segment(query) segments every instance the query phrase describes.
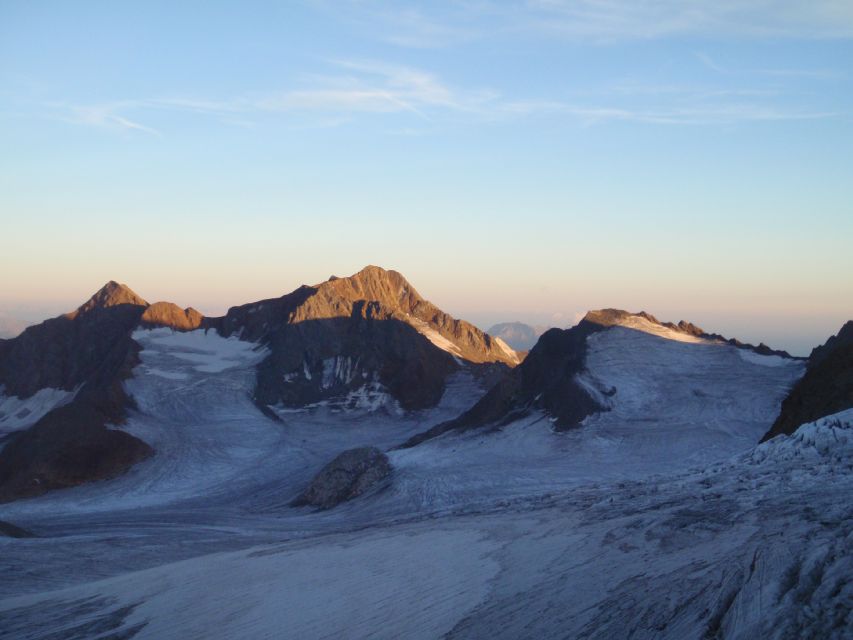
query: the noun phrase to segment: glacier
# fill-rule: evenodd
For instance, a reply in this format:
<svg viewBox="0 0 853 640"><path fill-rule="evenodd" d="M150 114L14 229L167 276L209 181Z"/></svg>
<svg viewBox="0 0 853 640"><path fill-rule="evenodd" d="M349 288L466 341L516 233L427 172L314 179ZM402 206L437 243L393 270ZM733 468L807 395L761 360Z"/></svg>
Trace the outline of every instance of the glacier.
<svg viewBox="0 0 853 640"><path fill-rule="evenodd" d="M600 394L610 410L588 417L580 428L558 434L545 413L534 412L503 427L444 435L407 450L393 448L407 438L466 410L481 391L470 372L455 373L438 408L405 414L383 403L327 404L264 415L251 399L255 364L265 355L263 346L200 331L182 334L166 329L137 331L141 359L126 387L137 405L122 428L152 444L158 453L119 478L0 506L0 518L35 531L39 538L0 541L0 638L363 638L534 638L850 637L853 617L853 410L829 416L757 446L789 387L802 373L803 363L750 354L729 346L616 327L591 337L583 383ZM390 483L327 512L288 506L319 469L340 451L365 444L387 449L394 469Z"/></svg>

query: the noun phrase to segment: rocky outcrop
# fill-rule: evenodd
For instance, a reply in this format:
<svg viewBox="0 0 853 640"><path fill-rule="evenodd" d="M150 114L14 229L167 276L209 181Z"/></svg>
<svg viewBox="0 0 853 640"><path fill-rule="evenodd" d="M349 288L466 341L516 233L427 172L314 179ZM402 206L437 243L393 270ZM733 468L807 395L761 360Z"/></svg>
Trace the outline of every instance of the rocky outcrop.
<svg viewBox="0 0 853 640"><path fill-rule="evenodd" d="M182 309L173 303L167 302L157 302L147 307L140 318L140 324L145 328L168 327L180 331L190 331L200 328L204 320L204 316L192 307Z"/></svg>
<svg viewBox="0 0 853 640"><path fill-rule="evenodd" d="M220 333L263 342L270 350L270 355L258 368L255 396L260 405L282 404L289 407L297 407L348 394L367 384L378 383L405 409L420 409L434 406L442 396L447 376L461 366L497 364L506 367L515 366L520 359L513 350L465 321L454 319L427 301L397 272L370 266L350 277L330 279L315 286L304 286L285 296L230 309L224 318L207 320L206 326L217 328Z"/></svg>
<svg viewBox="0 0 853 640"><path fill-rule="evenodd" d="M106 428L106 424L112 421L113 415L87 402L76 400L70 405L54 410L28 430L11 439L0 453L0 503L27 497L34 497L55 489L67 488L94 481L108 479L122 474L135 464L152 455L153 451L146 443L120 430Z"/></svg>
<svg viewBox="0 0 853 640"><path fill-rule="evenodd" d="M106 426L121 424L132 401L124 392L122 383L137 362L137 346L130 336L146 308L144 300L122 285L110 282L75 311L29 328L16 338L5 342L0 350L0 380L9 394L25 397L44 387L79 391L71 402L50 412L26 430L12 435L0 452L0 501L35 496L50 490L116 476L152 453L149 446L133 436Z"/></svg>
<svg viewBox="0 0 853 640"><path fill-rule="evenodd" d="M853 320L846 322L837 334L830 337L827 342L813 349L809 357L809 365L810 367L818 364L828 357L834 351L853 344Z"/></svg>
<svg viewBox="0 0 853 640"><path fill-rule="evenodd" d="M293 506L313 506L322 509L329 509L361 495L377 486L392 473L392 468L387 456L381 451L373 447L363 447L346 451L337 456L321 470L302 494L293 502Z"/></svg>
<svg viewBox="0 0 853 640"><path fill-rule="evenodd" d="M37 536L31 532L5 521L0 521L0 536L3 536L13 538L32 538Z"/></svg>
<svg viewBox="0 0 853 640"><path fill-rule="evenodd" d="M707 332L693 323L682 320L677 323L667 322L662 322L652 315L643 311L634 313L616 309L603 309L589 312L584 319L603 326L629 326L635 324L637 319L643 320L651 324L688 336L713 342L722 343L741 349L749 350L762 355L774 355L787 358L794 359L788 352L781 350L775 350L762 343L757 346L734 338L727 338L719 334Z"/></svg>
<svg viewBox="0 0 853 640"><path fill-rule="evenodd" d="M577 381L576 376L584 370L588 336L611 326L597 322L598 316L593 311L576 326L565 330L555 328L545 332L523 362L488 392L469 410L457 418L440 424L409 439L401 447L406 448L450 431L462 431L492 425L499 426L524 416L532 410L541 410L551 416L555 429L564 430L576 427L589 415L606 409Z"/></svg>
<svg viewBox="0 0 853 640"><path fill-rule="evenodd" d="M111 280L94 294L82 305L77 310L65 315L72 320L77 316L95 310L121 306L142 307L147 307L148 303L125 285Z"/></svg>
<svg viewBox="0 0 853 640"><path fill-rule="evenodd" d="M545 412L557 431L576 428L590 415L609 410L603 403L611 391L601 390L594 396L577 378L586 368L587 340L591 335L615 327L622 327L680 340L720 342L766 354L783 355L787 354L745 344L708 333L690 322L665 323L645 312L633 313L617 309L602 309L588 312L578 325L567 330L551 329L544 333L522 363L493 387L470 409L455 419L436 425L427 431L412 437L401 446L410 447L449 431L462 431L490 426L501 426L522 417L534 410Z"/></svg>
<svg viewBox="0 0 853 640"><path fill-rule="evenodd" d="M823 345L814 349L810 356L805 374L793 388L782 404L779 416L762 440L762 442L780 434L790 435L801 425L853 407L853 321L848 321L842 328L837 335L833 336Z"/></svg>
<svg viewBox="0 0 853 640"><path fill-rule="evenodd" d="M13 340L0 340L0 384L5 394L25 399L44 387L77 393L67 404L54 408L26 430L7 436L0 451L0 502L115 476L154 453L146 443L109 425L121 425L133 401L125 393L122 384L138 361L138 346L131 337L136 328L168 327L180 331L216 329L220 334L263 343L270 355L258 365L254 399L266 415L274 415L269 405L300 407L331 399L352 398L355 405L365 399L367 387L372 395L360 406L379 407L389 395L406 411L432 407L443 397L447 376L465 366L480 380L498 379L520 360L513 350L465 321L452 318L421 297L399 273L371 266L348 278L333 278L314 286L304 286L284 296L230 309L223 318L205 318L196 310L161 301L151 305L127 287L111 280L75 311L29 328Z"/></svg>
<svg viewBox="0 0 853 640"><path fill-rule="evenodd" d="M87 382L103 364L119 343L130 349L128 337L144 312L146 303L126 287L110 282L97 292L85 303L75 311L30 327L15 339L4 341L0 356L0 385L4 385L6 394L27 397L44 387L72 390Z"/></svg>

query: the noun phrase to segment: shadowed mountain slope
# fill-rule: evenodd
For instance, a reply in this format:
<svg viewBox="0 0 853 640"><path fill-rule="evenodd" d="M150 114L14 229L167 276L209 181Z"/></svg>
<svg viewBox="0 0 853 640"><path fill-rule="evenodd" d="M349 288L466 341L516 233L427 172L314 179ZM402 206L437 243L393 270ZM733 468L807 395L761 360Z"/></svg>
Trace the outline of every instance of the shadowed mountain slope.
<svg viewBox="0 0 853 640"><path fill-rule="evenodd" d="M589 311L577 326L564 330L552 329L544 333L523 362L490 390L469 410L454 420L439 424L431 429L408 440L401 446L410 447L449 431L463 431L491 425L501 426L538 410L548 416L556 430L567 430L578 426L589 416L611 410L613 404L626 393L590 374L587 357L591 336L614 329L633 332L641 336L649 336L638 347L649 348L649 339L659 338L663 341L714 347L713 351L701 351L712 363L716 349L734 347L736 351L778 358L782 361L795 361L782 352L775 352L763 346L755 347L708 333L688 322L662 323L646 312L635 313L614 309ZM660 373L665 376L667 366L672 367L671 377L682 375L676 362L668 364L661 361ZM627 384L644 382L640 377L648 374L642 369ZM729 359L733 367L740 367L747 356ZM704 393L700 378L694 393L698 398ZM628 339L620 350L633 348L633 343ZM672 413L678 413L677 399L673 399ZM693 360L686 352L681 358L687 361ZM655 356L653 344L650 353Z"/></svg>
<svg viewBox="0 0 853 640"><path fill-rule="evenodd" d="M314 286L304 286L283 297L231 308L224 318L210 320L208 326L217 328L223 336L236 335L242 338L261 342L270 349L270 356L258 366L256 400L263 405L303 406L352 392L367 384L380 383L404 409L419 409L435 406L443 393L447 376L463 366L514 366L521 360L512 349L467 322L453 318L422 298L400 273L369 266L349 278L333 278Z"/></svg>
<svg viewBox="0 0 853 640"><path fill-rule="evenodd" d="M125 286L110 282L75 311L29 328L15 339L8 341L0 347L0 380L6 393L26 398L45 388L66 391L68 401L53 408L26 430L11 435L10 440L0 451L0 501L41 494L49 490L116 475L152 453L150 447L140 440L120 431L108 429L107 424L121 424L130 401L121 384L136 363L137 347L129 335L142 316L147 303Z"/></svg>
<svg viewBox="0 0 853 640"><path fill-rule="evenodd" d="M50 490L117 475L154 452L144 441L107 425L121 425L135 402L123 385L140 363L135 337L149 331L199 332L175 342L176 353L193 360L209 331L244 341L263 358L255 368L254 400L268 416L270 406L300 408L332 399L366 395L365 391L392 398L404 411L434 407L443 396L449 375L464 368L483 379L500 376L520 360L514 350L468 323L449 316L423 298L399 273L369 266L350 278L333 278L314 287L304 286L282 297L232 308L223 318L206 318L192 308L182 309L169 302L148 303L124 285L110 281L76 310L29 328L15 339L0 341L0 501L35 495ZM162 370L161 374L179 379L182 374Z"/></svg>
<svg viewBox="0 0 853 640"><path fill-rule="evenodd" d="M766 440L781 434L790 435L801 425L844 410L853 407L853 321L848 321L836 335L829 338L825 344L814 349L810 355L806 373L783 402L780 413L773 425L761 441Z"/></svg>

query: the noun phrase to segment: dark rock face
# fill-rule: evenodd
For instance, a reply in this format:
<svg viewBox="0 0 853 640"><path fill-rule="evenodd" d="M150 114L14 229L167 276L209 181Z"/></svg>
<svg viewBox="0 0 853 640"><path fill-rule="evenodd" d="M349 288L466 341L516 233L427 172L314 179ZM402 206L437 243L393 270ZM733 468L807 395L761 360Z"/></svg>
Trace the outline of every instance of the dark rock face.
<svg viewBox="0 0 853 640"><path fill-rule="evenodd" d="M646 312L633 313L617 309L602 309L588 312L578 325L569 329L550 329L544 333L522 363L491 389L469 410L457 418L437 425L427 431L412 437L400 447L409 447L452 430L462 431L489 426L500 426L524 416L532 410L541 410L551 417L555 430L575 429L587 416L607 410L576 380L576 376L584 371L586 364L587 338L595 333L619 326L629 326L638 318L689 335L720 342L766 354L789 356L785 353L771 350L763 345L756 347L708 333L690 322L662 323Z"/></svg>
<svg viewBox="0 0 853 640"><path fill-rule="evenodd" d="M809 359L809 368L818 364L828 357L834 350L853 344L853 320L845 322L838 334L831 336L824 345L819 346L813 349Z"/></svg>
<svg viewBox="0 0 853 640"><path fill-rule="evenodd" d="M764 441L781 434L791 435L800 425L853 407L853 321L848 321L837 335L832 337L823 345L814 349L810 357L805 375L793 388L782 404L780 414L769 431L761 440Z"/></svg>
<svg viewBox="0 0 853 640"><path fill-rule="evenodd" d="M554 427L559 430L573 429L589 415L605 410L574 378L584 370L588 336L608 327L595 321L595 315L589 315L576 326L567 330L551 329L543 334L523 362L492 389L468 411L455 419L438 425L409 439L401 447L409 447L452 430L462 431L490 425L501 425L521 417L534 409L545 410L554 420Z"/></svg>
<svg viewBox="0 0 853 640"><path fill-rule="evenodd" d="M371 266L348 278L332 278L313 287L303 286L288 295L230 309L223 318L205 318L193 308L182 309L165 301L151 305L124 285L110 281L75 311L30 328L13 340L0 340L0 383L7 394L25 398L46 387L78 392L69 404L54 409L30 428L6 437L0 453L0 502L115 476L154 453L146 443L107 425L121 425L133 401L123 391L123 381L138 362L138 347L131 337L137 327L167 327L180 331L216 329L220 334L265 343L271 354L257 369L255 399L262 412L279 403L293 407L344 396L366 385L379 384L406 410L433 407L443 395L447 376L465 365L481 380L498 379L520 360L512 350L466 322L452 318L421 297L399 273Z"/></svg>
<svg viewBox="0 0 853 640"><path fill-rule="evenodd" d="M273 353L258 367L256 400L267 405L282 402L285 406L298 407L352 391L375 379L383 384L404 409L411 410L434 406L442 396L446 377L459 366L449 354L434 347L429 341L408 325L397 320L376 318L364 307L363 312L346 319L315 320L285 325L271 334L268 344Z"/></svg>
<svg viewBox="0 0 853 640"><path fill-rule="evenodd" d="M345 394L371 382L381 382L405 410L433 407L443 395L446 377L461 366L454 356L469 364L496 364L505 368L516 365L518 356L469 323L452 318L421 297L399 273L371 266L348 278L333 278L314 286L304 286L283 297L232 308L224 318L205 320L204 326L217 328L221 334L262 341L270 348L271 354L258 368L255 398L260 405L282 404L297 407ZM453 352L439 348L423 334L430 334Z"/></svg>
<svg viewBox="0 0 853 640"><path fill-rule="evenodd" d="M0 382L9 394L27 398L41 388L47 387L71 390L86 382L103 364L118 343L122 343L136 325L143 311L141 307L120 305L106 309L96 309L74 317L60 316L29 328L16 338L6 342L0 354Z"/></svg>
<svg viewBox="0 0 853 640"><path fill-rule="evenodd" d="M0 536L15 538L32 538L37 536L31 532L4 521L0 521Z"/></svg>
<svg viewBox="0 0 853 640"><path fill-rule="evenodd" d="M392 468L387 456L378 449L371 447L364 447L346 451L337 456L320 471L305 491L293 502L293 506L314 506L323 509L328 509L359 496L374 487L391 474Z"/></svg>
<svg viewBox="0 0 853 640"><path fill-rule="evenodd" d="M124 393L122 382L136 363L138 347L130 336L145 309L144 301L126 287L110 282L76 311L29 328L15 340L6 341L0 349L0 381L9 393L25 397L44 387L79 390L72 403L53 410L27 430L12 435L0 452L0 502L38 495L50 490L115 476L152 453L148 445L127 433L106 428L108 424L121 424L131 400Z"/></svg>
<svg viewBox="0 0 853 640"><path fill-rule="evenodd" d="M153 451L146 443L122 431L106 428L110 415L84 402L75 402L70 405L54 410L29 429L11 440L0 453L0 502L41 495L51 490L76 486L88 482L116 477L137 463L152 455Z"/></svg>

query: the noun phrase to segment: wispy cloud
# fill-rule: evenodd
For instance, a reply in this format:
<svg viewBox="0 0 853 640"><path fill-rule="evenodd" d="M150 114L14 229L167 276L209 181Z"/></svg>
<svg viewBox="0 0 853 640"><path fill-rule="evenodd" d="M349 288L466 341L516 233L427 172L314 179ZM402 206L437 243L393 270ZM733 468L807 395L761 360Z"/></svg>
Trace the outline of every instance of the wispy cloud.
<svg viewBox="0 0 853 640"><path fill-rule="evenodd" d="M738 87L667 84L647 84L636 81L619 82L596 90L576 91L570 97L531 99L520 96L504 96L492 89L468 89L451 86L436 74L420 69L371 60L341 59L326 62L325 73L301 76L296 87L280 91L217 100L177 96L117 101L96 105L52 105L61 110L65 119L79 124L160 136L160 130L149 124L169 112L213 118L228 126L253 126L270 118L285 118L293 128L324 128L347 125L359 117L375 115L409 115L416 121L388 120L383 129L387 132L435 131L440 123L450 120L478 124L499 123L514 118L525 118L535 115L576 121L586 126L615 122L627 122L662 125L726 125L734 123L829 118L838 115L834 110L810 108L781 98L779 87ZM714 65L722 73L729 73L705 54L696 53L701 62Z"/></svg>
<svg viewBox="0 0 853 640"><path fill-rule="evenodd" d="M438 47L455 45L479 38L488 38L498 34L540 35L581 42L608 43L632 40L646 40L688 36L751 38L789 38L812 39L853 37L853 4L837 0L719 0L650 0L485 0L451 4L429 3L416 10L400 8L399 2L387 1L336 3L330 7L327 3L317 2L317 6L326 7L330 15L360 24L366 30L374 32L378 39L407 47Z"/></svg>
<svg viewBox="0 0 853 640"><path fill-rule="evenodd" d="M146 114L150 116L159 110L205 115L227 123L251 124L252 119L278 114L325 114L324 121L329 122L329 115L336 115L331 121L345 123L355 114L378 114L407 113L427 122L432 122L436 112L479 112L498 97L495 92L480 90L460 90L449 86L434 74L415 68L372 61L352 59L330 61L329 66L336 73L306 76L304 86L277 92L221 100L175 97L124 100L94 105L70 105L62 103L49 103L51 107L60 109L68 121L105 128L132 130L160 136L158 129L140 123Z"/></svg>
<svg viewBox="0 0 853 640"><path fill-rule="evenodd" d="M507 113L522 116L542 115L563 116L576 119L588 126L617 121L664 125L727 125L748 122L818 119L833 117L839 115L833 112L790 110L752 104L710 104L706 105L663 108L630 108L606 106L590 106L563 102L541 101L510 102L503 107Z"/></svg>
<svg viewBox="0 0 853 640"><path fill-rule="evenodd" d="M160 131L135 121L121 114L122 111L132 107L135 103L126 101L93 106L77 106L55 105L66 111L66 119L72 122L109 129L140 132L160 137L162 135Z"/></svg>
<svg viewBox="0 0 853 640"><path fill-rule="evenodd" d="M723 65L719 63L706 53L696 51L695 56L705 67L719 74L726 75L757 75L781 78L797 78L821 80L835 79L844 76L842 72L829 69L802 69L780 68L735 68Z"/></svg>

